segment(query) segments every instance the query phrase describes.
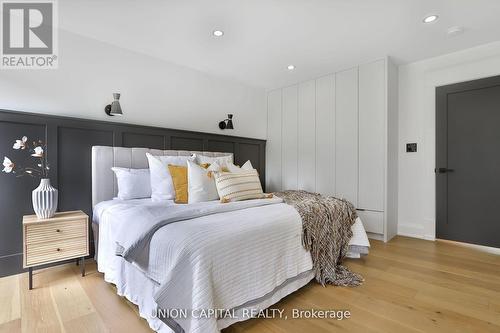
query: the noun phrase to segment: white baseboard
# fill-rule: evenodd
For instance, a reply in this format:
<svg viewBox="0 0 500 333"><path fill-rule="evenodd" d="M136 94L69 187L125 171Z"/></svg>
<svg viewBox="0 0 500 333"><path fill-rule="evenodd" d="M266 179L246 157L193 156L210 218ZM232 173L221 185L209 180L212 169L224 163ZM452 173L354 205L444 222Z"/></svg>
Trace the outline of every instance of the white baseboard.
<svg viewBox="0 0 500 333"><path fill-rule="evenodd" d="M397 234L401 236L403 236L433 241L436 239L434 235L425 234L424 229L422 225L407 223L404 224L400 223L398 225L398 230Z"/></svg>
<svg viewBox="0 0 500 333"><path fill-rule="evenodd" d="M434 236L417 234L412 233L398 232L398 235L401 236L409 237L414 238L426 240L431 241L435 241L436 239Z"/></svg>
<svg viewBox="0 0 500 333"><path fill-rule="evenodd" d="M381 241L384 241L383 235L369 232L367 232L367 234L368 238Z"/></svg>

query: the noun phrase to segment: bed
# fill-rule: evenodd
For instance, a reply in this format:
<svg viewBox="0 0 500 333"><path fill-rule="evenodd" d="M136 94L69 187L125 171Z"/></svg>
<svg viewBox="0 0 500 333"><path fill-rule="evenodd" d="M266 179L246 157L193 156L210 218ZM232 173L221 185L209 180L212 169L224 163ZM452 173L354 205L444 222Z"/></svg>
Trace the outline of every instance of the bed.
<svg viewBox="0 0 500 333"><path fill-rule="evenodd" d="M248 315L264 309L307 284L314 278L311 255L303 247L301 241L302 228L300 215L293 207L276 198L252 200L222 204L216 201L185 205L178 205L172 201L154 202L150 199L120 200L115 198L117 191L115 178L110 167L147 168L146 152L157 155L190 155L194 153L210 156L223 156L228 154L184 151L165 151L140 148L99 147L92 148L93 224L96 243L96 257L99 271L103 273L106 281L116 285L118 294L125 297L138 306L141 317L145 318L152 329L159 332L217 332L236 322L249 319ZM350 242L351 257L358 257L366 252L369 245L362 223L359 218L352 227L354 235ZM139 243L137 235L151 229L152 221L164 221L176 215L176 223L162 224L152 232L145 232Z"/></svg>

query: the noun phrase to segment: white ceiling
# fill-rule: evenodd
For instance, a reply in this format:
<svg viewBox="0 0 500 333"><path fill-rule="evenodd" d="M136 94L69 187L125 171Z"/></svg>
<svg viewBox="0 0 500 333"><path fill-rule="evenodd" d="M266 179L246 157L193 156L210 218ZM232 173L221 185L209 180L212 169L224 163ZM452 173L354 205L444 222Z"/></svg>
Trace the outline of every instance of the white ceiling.
<svg viewBox="0 0 500 333"><path fill-rule="evenodd" d="M124 48L143 53L208 73L268 89L276 88L347 68L388 55L393 57L399 63L406 63L475 46L500 39L500 0L211 0L152 0L148 1L132 0L59 0L59 22L60 28ZM464 26L465 33L454 37L447 36L446 31L450 26ZM437 13L440 17L436 23L424 25L421 20L429 13ZM213 29L222 29L226 34L221 38L212 37ZM288 64L295 64L296 70L291 72L286 69Z"/></svg>

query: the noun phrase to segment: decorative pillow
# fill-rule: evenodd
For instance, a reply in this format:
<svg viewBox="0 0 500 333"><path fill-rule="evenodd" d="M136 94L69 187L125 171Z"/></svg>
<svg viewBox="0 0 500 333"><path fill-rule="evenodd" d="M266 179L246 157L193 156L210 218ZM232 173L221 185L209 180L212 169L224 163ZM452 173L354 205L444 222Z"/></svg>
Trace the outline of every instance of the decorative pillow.
<svg viewBox="0 0 500 333"><path fill-rule="evenodd" d="M169 164L168 167L172 180L174 188L175 194L175 203L184 204L188 203L188 174L186 166L181 166ZM190 161L187 162L190 163Z"/></svg>
<svg viewBox="0 0 500 333"><path fill-rule="evenodd" d="M115 173L117 180L118 193L117 197L122 200L126 200L143 198L147 198L151 197L152 189L151 191L150 174L149 169L134 169L115 167L111 167L112 171Z"/></svg>
<svg viewBox="0 0 500 333"><path fill-rule="evenodd" d="M192 161L187 161L188 185L188 203L192 203L210 201L219 199L214 177L212 176L213 172L221 171L221 168L217 161L204 168L205 164L201 166Z"/></svg>
<svg viewBox="0 0 500 333"><path fill-rule="evenodd" d="M217 189L221 202L240 201L250 199L258 199L268 197L263 192L258 173L255 169L248 171L242 171L238 173L220 172L214 172L213 175L215 179Z"/></svg>
<svg viewBox="0 0 500 333"><path fill-rule="evenodd" d="M233 156L231 155L216 157L211 157L202 155L194 154L193 153L193 158L194 156L196 163L200 165L205 163L212 164L217 161L221 167L227 167L227 164L232 163L233 163Z"/></svg>
<svg viewBox="0 0 500 333"><path fill-rule="evenodd" d="M148 160L150 171L150 180L152 192L151 199L155 201L171 200L175 198L175 192L171 176L168 168L168 164L184 166L187 166L187 160L192 160L194 157L186 156L156 156L146 153Z"/></svg>
<svg viewBox="0 0 500 333"><path fill-rule="evenodd" d="M244 171L249 171L254 169L252 165L250 160L249 160L246 162L240 167L232 163L228 163L227 166L227 168L229 172L238 173Z"/></svg>

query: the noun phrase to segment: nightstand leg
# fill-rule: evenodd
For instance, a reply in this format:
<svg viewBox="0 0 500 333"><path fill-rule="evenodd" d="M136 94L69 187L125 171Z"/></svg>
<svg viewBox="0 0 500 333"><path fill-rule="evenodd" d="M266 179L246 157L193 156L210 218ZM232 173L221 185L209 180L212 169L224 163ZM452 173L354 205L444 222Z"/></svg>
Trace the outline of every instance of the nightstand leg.
<svg viewBox="0 0 500 333"><path fill-rule="evenodd" d="M32 282L33 268L31 267L29 267L29 290L32 290Z"/></svg>
<svg viewBox="0 0 500 333"><path fill-rule="evenodd" d="M77 258L76 261L76 266L80 266L79 265L80 258Z"/></svg>
<svg viewBox="0 0 500 333"><path fill-rule="evenodd" d="M85 260L84 262L85 258L83 256L81 259L81 276L84 277L85 275Z"/></svg>

